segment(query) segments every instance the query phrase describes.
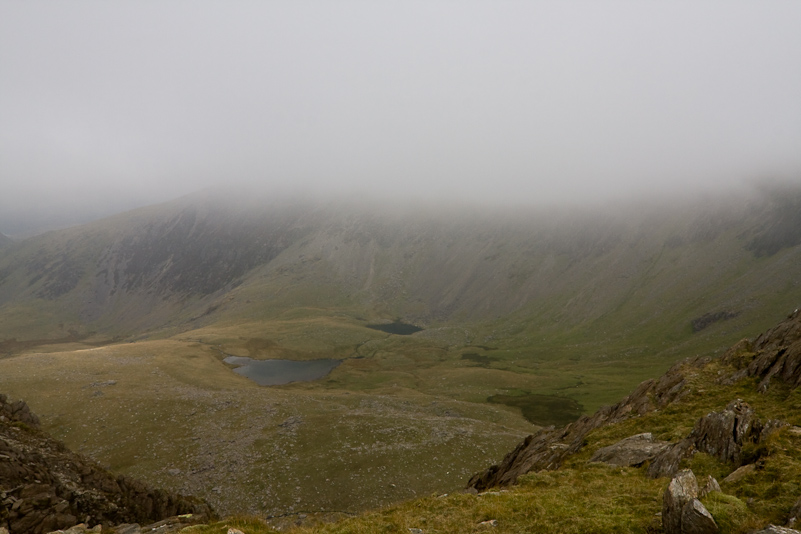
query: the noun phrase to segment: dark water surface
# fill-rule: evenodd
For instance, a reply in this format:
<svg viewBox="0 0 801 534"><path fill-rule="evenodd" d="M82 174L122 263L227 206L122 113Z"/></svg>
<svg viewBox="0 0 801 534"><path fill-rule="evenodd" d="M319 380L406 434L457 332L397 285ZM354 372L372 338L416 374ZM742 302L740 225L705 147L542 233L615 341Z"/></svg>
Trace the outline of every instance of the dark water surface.
<svg viewBox="0 0 801 534"><path fill-rule="evenodd" d="M388 324L371 324L365 325L369 328L393 334L402 335L409 335L424 329L417 326L396 321Z"/></svg>
<svg viewBox="0 0 801 534"><path fill-rule="evenodd" d="M230 356L225 358L223 362L236 366L233 371L254 381L258 384L264 386L287 384L291 382L316 380L324 377L340 364L342 360L330 359L323 359L303 361L283 360L278 359L268 360L256 360L246 357Z"/></svg>
<svg viewBox="0 0 801 534"><path fill-rule="evenodd" d="M557 396L537 394L527 392L517 395L494 395L488 398L488 402L520 408L524 417L532 423L543 426L562 426L575 421L582 415L584 410L582 405L573 399Z"/></svg>

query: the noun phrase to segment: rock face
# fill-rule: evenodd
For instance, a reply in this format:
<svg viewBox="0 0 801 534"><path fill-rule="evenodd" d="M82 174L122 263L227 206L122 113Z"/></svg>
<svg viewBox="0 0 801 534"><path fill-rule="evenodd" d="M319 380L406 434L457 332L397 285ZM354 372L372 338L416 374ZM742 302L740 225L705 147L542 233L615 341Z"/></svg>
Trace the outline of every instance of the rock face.
<svg viewBox="0 0 801 534"><path fill-rule="evenodd" d="M648 467L648 476L652 478L658 478L671 476L677 472L682 459L686 458L694 453L694 448L692 440L685 438L674 444L657 455Z"/></svg>
<svg viewBox="0 0 801 534"><path fill-rule="evenodd" d="M727 379L732 382L747 376L760 377L761 381L757 388L761 392L766 391L775 377L795 388L801 385L801 310L796 309L787 319L774 328L760 335L752 342L744 340L733 347L723 356L723 362L733 365L739 370Z"/></svg>
<svg viewBox="0 0 801 534"><path fill-rule="evenodd" d="M21 422L31 427L40 428L40 422L37 416L31 412L29 408L25 402L21 400L15 402L9 403L6 395L0 393L0 423L5 422Z"/></svg>
<svg viewBox="0 0 801 534"><path fill-rule="evenodd" d="M698 499L699 490L696 478L691 470L682 470L672 479L663 496L662 518L664 534L713 534L717 532L718 528L711 515Z"/></svg>
<svg viewBox="0 0 801 534"><path fill-rule="evenodd" d="M70 527L78 523L102 524L108 526L124 523L152 523L171 516L189 513L212 517L213 511L204 501L149 487L137 480L124 476L114 476L88 459L70 451L61 443L51 438L38 429L38 420L23 401L9 403L4 395L0 395L0 413L4 419L0 420L0 528L7 528L10 534L40 534Z"/></svg>
<svg viewBox="0 0 801 534"><path fill-rule="evenodd" d="M801 534L801 531L795 530L795 529L772 525L770 525L762 529L757 531L753 531L748 534Z"/></svg>
<svg viewBox="0 0 801 534"><path fill-rule="evenodd" d="M723 461L731 462L738 466L742 463L742 448L747 444L758 444L761 440L764 427L750 406L739 400L731 402L722 412L713 412L698 420L690 436L691 441L697 450L711 455Z"/></svg>
<svg viewBox="0 0 801 534"><path fill-rule="evenodd" d="M597 450L590 460L590 462L600 462L615 466L624 467L637 467L654 458L665 450L670 447L671 443L664 441L655 441L651 433L642 433L624 439L613 445Z"/></svg>
<svg viewBox="0 0 801 534"><path fill-rule="evenodd" d="M732 463L738 467L749 461L756 461L755 453L746 454L744 447L748 445L759 445L775 430L781 427L784 423L772 420L763 424L748 404L738 400L732 402L722 412L712 412L698 420L689 436L658 454L649 467L648 474L653 478L673 475L677 471L681 460L692 455L696 451L704 452L722 461Z"/></svg>

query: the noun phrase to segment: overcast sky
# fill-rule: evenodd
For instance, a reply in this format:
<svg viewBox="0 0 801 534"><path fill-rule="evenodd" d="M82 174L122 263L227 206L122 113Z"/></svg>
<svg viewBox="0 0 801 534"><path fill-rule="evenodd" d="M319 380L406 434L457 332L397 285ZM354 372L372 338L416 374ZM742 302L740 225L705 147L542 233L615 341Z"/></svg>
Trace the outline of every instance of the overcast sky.
<svg viewBox="0 0 801 534"><path fill-rule="evenodd" d="M769 176L801 177L801 2L487 1L169 1L0 1L0 231L12 232L15 220L78 207L85 216L161 200L220 183L252 182L322 191L373 191L535 203L560 202L576 194L583 199L616 198L634 192L721 186Z"/></svg>

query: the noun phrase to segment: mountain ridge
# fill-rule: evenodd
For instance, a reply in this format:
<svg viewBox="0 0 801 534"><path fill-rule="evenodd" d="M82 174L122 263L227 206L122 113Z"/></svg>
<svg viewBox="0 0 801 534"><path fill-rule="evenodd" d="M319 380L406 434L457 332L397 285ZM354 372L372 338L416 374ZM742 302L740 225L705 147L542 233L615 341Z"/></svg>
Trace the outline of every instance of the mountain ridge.
<svg viewBox="0 0 801 534"><path fill-rule="evenodd" d="M671 213L657 211L635 217L599 213L557 214L435 213L431 211L350 209L340 204L259 202L252 198L246 207L209 194L137 210L78 227L26 239L8 248L0 261L0 311L35 300L49 311L59 307L49 303L77 300L79 307L72 319L91 330L128 334L184 322L199 315L225 316L227 301L244 287L261 287L276 304L259 309L279 309L288 304L319 305L320 301L288 289L303 283L319 286L332 295L322 306L343 305L376 318L401 318L426 324L450 322L485 322L513 315L548 314L550 324L590 323L622 309L632 313L654 299L670 300L675 293L670 286L692 294L709 294L710 288L720 287L711 305L694 304L694 317L726 310L746 311L761 304L750 297L730 295L720 281L733 282L749 272L738 273L735 265L748 260L765 280L770 270L777 256L798 247L792 197L765 197L760 202L720 204ZM781 275L799 296L797 271ZM728 265L717 265L711 247ZM787 209L773 209L781 201ZM259 312L256 306L238 305Z"/></svg>

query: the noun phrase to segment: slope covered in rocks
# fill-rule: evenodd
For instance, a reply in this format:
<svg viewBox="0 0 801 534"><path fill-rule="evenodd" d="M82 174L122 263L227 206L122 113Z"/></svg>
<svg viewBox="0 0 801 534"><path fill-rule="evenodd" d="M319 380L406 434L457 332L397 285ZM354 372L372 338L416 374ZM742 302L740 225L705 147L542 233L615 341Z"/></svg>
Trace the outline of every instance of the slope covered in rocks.
<svg viewBox="0 0 801 534"><path fill-rule="evenodd" d="M0 526L12 534L39 534L67 528L82 523L92 526L99 525L107 529L120 524L150 524L175 516L189 514L196 516L195 521L213 516L211 507L201 500L150 487L131 477L113 475L89 459L73 452L40 430L38 419L23 401L9 402L5 395L0 395Z"/></svg>

